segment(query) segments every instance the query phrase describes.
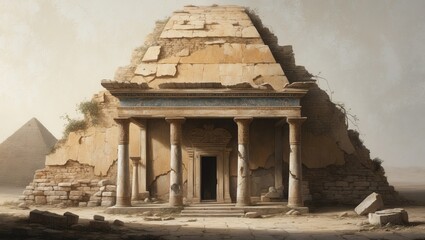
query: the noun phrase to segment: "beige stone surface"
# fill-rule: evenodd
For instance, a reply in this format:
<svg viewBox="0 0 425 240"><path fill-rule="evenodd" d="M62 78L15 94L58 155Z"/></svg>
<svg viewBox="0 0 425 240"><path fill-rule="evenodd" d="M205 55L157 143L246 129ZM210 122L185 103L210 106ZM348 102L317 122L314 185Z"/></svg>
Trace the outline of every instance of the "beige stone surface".
<svg viewBox="0 0 425 240"><path fill-rule="evenodd" d="M146 76L155 75L157 71L157 64L147 64L143 63L138 65L135 71L135 74L140 74L138 75Z"/></svg>
<svg viewBox="0 0 425 240"><path fill-rule="evenodd" d="M176 66L176 64L159 64L157 65L157 69L156 76L159 77L173 77L175 76L177 71Z"/></svg>
<svg viewBox="0 0 425 240"><path fill-rule="evenodd" d="M105 175L117 157L116 149L118 144L117 128L100 129L92 127L84 131L74 132L70 133L69 137L63 145L53 153L46 156L46 165L64 165L69 160L73 160L90 165L95 167L95 175Z"/></svg>
<svg viewBox="0 0 425 240"><path fill-rule="evenodd" d="M161 50L161 46L152 46L148 48L142 60L144 62L146 62L157 61Z"/></svg>

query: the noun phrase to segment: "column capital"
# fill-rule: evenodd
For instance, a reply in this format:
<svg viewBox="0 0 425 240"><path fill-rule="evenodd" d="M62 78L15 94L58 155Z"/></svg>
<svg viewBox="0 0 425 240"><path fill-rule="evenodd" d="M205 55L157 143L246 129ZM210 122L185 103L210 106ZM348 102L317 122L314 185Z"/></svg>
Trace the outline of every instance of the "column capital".
<svg viewBox="0 0 425 240"><path fill-rule="evenodd" d="M170 123L184 123L186 119L185 117L168 117L164 119L166 120L166 121Z"/></svg>
<svg viewBox="0 0 425 240"><path fill-rule="evenodd" d="M252 122L253 121L253 117L235 117L234 120L237 124L239 122L243 123L248 124Z"/></svg>
<svg viewBox="0 0 425 240"><path fill-rule="evenodd" d="M119 144L121 145L128 144L129 142L129 129L130 119L126 118L114 118L114 120L118 125L119 133L118 131L119 137Z"/></svg>
<svg viewBox="0 0 425 240"><path fill-rule="evenodd" d="M142 129L146 128L146 124L147 120L144 118L131 118L131 120L130 118L131 122L138 126L140 128L144 128Z"/></svg>
<svg viewBox="0 0 425 240"><path fill-rule="evenodd" d="M176 145L180 145L181 141L182 132L182 128L181 125L185 122L185 118L183 117L173 117L169 118L165 118L165 119L169 124L170 122L170 140L171 144Z"/></svg>
<svg viewBox="0 0 425 240"><path fill-rule="evenodd" d="M305 117L299 117L295 118L287 118L287 121L289 125L289 143L292 145L297 145L301 144L301 126L303 122L308 118Z"/></svg>
<svg viewBox="0 0 425 240"><path fill-rule="evenodd" d="M130 160L134 163L132 164L136 164L135 165L139 163L141 159L141 157L130 157Z"/></svg>
<svg viewBox="0 0 425 240"><path fill-rule="evenodd" d="M291 125L301 125L305 120L306 122L307 117L289 117L291 118L287 118L287 123Z"/></svg>
<svg viewBox="0 0 425 240"><path fill-rule="evenodd" d="M249 144L249 126L253 119L252 117L235 117L234 120L237 124L238 128L238 144Z"/></svg>

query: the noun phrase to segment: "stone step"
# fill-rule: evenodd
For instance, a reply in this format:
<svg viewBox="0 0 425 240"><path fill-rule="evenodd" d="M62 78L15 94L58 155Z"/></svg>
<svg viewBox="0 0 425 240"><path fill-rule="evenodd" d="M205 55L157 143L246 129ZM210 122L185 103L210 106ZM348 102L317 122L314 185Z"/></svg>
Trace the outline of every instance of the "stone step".
<svg viewBox="0 0 425 240"><path fill-rule="evenodd" d="M244 216L244 211L242 210L219 209L192 209L192 207L189 209L185 208L185 209L181 211L180 216L185 217L240 217Z"/></svg>

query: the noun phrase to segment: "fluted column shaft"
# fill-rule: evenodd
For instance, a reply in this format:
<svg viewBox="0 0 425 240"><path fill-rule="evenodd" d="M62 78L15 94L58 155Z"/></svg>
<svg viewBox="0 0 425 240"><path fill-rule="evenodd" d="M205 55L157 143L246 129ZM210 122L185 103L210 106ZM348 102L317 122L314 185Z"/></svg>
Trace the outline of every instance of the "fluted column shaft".
<svg viewBox="0 0 425 240"><path fill-rule="evenodd" d="M249 156L249 128L251 121L252 123L252 118L236 118L233 120L237 123L238 129L238 150L237 187L236 206L246 206L251 204L250 195L251 195L250 190L250 179Z"/></svg>
<svg viewBox="0 0 425 240"><path fill-rule="evenodd" d="M119 137L117 171L117 186L116 207L127 207L131 206L131 198L130 200L131 194L130 192L131 188L130 181L129 158L129 126L130 122L129 119L114 119L118 124L119 133Z"/></svg>
<svg viewBox="0 0 425 240"><path fill-rule="evenodd" d="M183 187L182 164L182 152L181 147L182 125L186 119L182 118L166 118L166 121L170 123L170 155L171 153L170 161L170 165L171 169L170 174L169 204L171 206L183 206Z"/></svg>
<svg viewBox="0 0 425 240"><path fill-rule="evenodd" d="M290 149L289 166L288 199L288 207L303 207L302 190L302 171L301 148L301 127L306 118L288 118L287 121L289 125L289 137Z"/></svg>
<svg viewBox="0 0 425 240"><path fill-rule="evenodd" d="M139 167L140 157L131 157L131 158L133 165L132 185L131 201L132 200L136 201L139 200Z"/></svg>

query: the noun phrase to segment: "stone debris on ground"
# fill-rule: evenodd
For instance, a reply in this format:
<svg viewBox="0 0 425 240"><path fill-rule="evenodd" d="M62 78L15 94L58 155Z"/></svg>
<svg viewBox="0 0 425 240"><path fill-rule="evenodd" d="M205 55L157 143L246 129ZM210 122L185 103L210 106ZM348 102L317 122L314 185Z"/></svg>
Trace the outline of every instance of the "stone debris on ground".
<svg viewBox="0 0 425 240"><path fill-rule="evenodd" d="M362 201L354 210L358 215L367 215L368 213L372 213L378 210L383 209L384 205L381 195L377 193L373 192Z"/></svg>
<svg viewBox="0 0 425 240"><path fill-rule="evenodd" d="M147 221L162 221L162 218L158 216L147 216L149 217L145 217L144 220Z"/></svg>
<svg viewBox="0 0 425 240"><path fill-rule="evenodd" d="M100 215L94 215L93 218L93 220L100 221L105 221L105 217Z"/></svg>
<svg viewBox="0 0 425 240"><path fill-rule="evenodd" d="M370 224L383 226L388 224L397 225L407 225L409 224L408 215L407 211L401 208L395 208L393 209L387 209L368 214L368 220Z"/></svg>
<svg viewBox="0 0 425 240"><path fill-rule="evenodd" d="M244 217L249 218L261 218L261 214L257 212L246 212L244 216Z"/></svg>
<svg viewBox="0 0 425 240"><path fill-rule="evenodd" d="M115 219L112 224L115 226L123 226L126 224L122 221L117 219Z"/></svg>
<svg viewBox="0 0 425 240"><path fill-rule="evenodd" d="M30 212L29 217L29 223L34 223L43 225L49 228L56 229L61 229L68 228L78 223L79 217L78 215L68 212L67 212L62 215L61 215L47 211L42 211L35 209Z"/></svg>
<svg viewBox="0 0 425 240"><path fill-rule="evenodd" d="M286 215L301 215L301 213L299 211L292 209L290 210L287 212L286 211Z"/></svg>

